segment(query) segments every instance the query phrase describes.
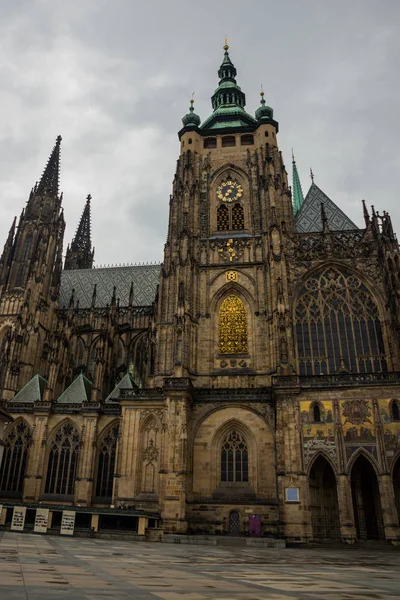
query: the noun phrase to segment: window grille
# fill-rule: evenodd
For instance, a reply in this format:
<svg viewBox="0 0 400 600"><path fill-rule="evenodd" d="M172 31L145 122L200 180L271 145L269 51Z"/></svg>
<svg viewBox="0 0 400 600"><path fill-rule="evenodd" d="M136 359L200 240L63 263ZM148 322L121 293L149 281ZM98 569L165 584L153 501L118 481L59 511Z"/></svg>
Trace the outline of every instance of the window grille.
<svg viewBox="0 0 400 600"><path fill-rule="evenodd" d="M242 354L248 352L247 327L247 323L245 306L238 296L231 294L224 299L221 305L219 313L219 354Z"/></svg>

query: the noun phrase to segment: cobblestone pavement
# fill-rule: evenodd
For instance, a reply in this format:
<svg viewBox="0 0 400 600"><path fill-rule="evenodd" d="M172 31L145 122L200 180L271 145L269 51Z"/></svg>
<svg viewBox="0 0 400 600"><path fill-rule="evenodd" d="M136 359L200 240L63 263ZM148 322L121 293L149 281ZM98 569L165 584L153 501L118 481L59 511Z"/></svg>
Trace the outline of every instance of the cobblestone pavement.
<svg viewBox="0 0 400 600"><path fill-rule="evenodd" d="M90 539L55 537L5 532L0 539L0 600L129 600L208 600L212 599L231 600L338 600L397 599L400 595L400 550L387 547L291 549L263 549L229 546L217 547L125 542Z"/></svg>

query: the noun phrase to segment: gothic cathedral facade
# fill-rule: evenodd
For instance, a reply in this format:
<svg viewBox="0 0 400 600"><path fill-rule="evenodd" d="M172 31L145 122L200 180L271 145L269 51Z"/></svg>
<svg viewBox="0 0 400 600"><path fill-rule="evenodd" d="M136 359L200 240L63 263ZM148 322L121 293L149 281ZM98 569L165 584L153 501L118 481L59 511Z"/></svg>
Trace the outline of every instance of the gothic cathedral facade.
<svg viewBox="0 0 400 600"><path fill-rule="evenodd" d="M278 123L263 96L254 117L245 111L245 95L236 82L236 70L225 47L210 116L202 123L192 104L179 133L180 151L169 204L168 234L162 264L95 268L90 226L90 195L63 267L62 250L65 224L59 187L60 136L56 142L40 182L35 185L17 224L13 222L0 262L0 368L1 406L14 417L6 428L4 456L0 471L0 500L4 505L49 506L53 513L64 506L98 517L105 528L115 514L143 515L168 533L244 534L256 526L259 534L299 541L314 539L373 539L400 540L400 393L399 248L388 213L363 208L364 228L358 228L314 182L304 199L294 159L292 189L278 145Z"/></svg>

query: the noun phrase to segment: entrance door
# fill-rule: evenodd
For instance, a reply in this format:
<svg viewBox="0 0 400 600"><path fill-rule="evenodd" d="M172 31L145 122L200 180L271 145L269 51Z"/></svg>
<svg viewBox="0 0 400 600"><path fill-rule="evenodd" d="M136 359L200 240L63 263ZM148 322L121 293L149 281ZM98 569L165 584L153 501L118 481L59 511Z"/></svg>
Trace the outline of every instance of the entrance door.
<svg viewBox="0 0 400 600"><path fill-rule="evenodd" d="M239 535L240 533L240 516L238 511L231 511L229 517L229 533L232 535Z"/></svg>
<svg viewBox="0 0 400 600"><path fill-rule="evenodd" d="M340 529L336 479L332 468L326 459L320 455L315 461L311 469L309 480L310 502L313 537L319 539L340 539Z"/></svg>
<svg viewBox="0 0 400 600"><path fill-rule="evenodd" d="M379 488L376 473L370 462L362 455L357 458L354 464L351 473L351 479L353 506L357 535L358 539L365 540L384 539L384 533Z"/></svg>

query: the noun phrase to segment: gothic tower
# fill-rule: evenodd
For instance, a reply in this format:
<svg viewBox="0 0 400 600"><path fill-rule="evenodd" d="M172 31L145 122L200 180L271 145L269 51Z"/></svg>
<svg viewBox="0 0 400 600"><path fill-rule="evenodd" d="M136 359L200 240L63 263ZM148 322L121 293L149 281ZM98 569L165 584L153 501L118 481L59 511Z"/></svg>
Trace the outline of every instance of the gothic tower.
<svg viewBox="0 0 400 600"><path fill-rule="evenodd" d="M170 204L169 224L157 311L158 351L156 382L167 376L189 377L195 386L232 387L248 387L268 385L270 372L289 372L291 363L285 257L282 251L284 235L293 226L293 213L286 172L277 140L278 124L262 93L260 106L253 117L245 111L245 95L236 82L236 71L225 44L223 61L219 70L219 85L212 97L213 113L202 124L194 111L193 101L179 133L180 151Z"/></svg>
<svg viewBox="0 0 400 600"><path fill-rule="evenodd" d="M62 247L65 224L61 205L62 197L59 193L59 169L61 136L58 136L54 147L39 183L35 185L30 194L26 208L22 211L16 232L14 220L0 260L0 296L2 335L0 342L2 351L2 365L1 369L3 397L8 398L36 372L43 369L48 376L48 368L45 363L45 347L53 336L52 329L58 297L62 264Z"/></svg>
<svg viewBox="0 0 400 600"><path fill-rule="evenodd" d="M93 265L94 255L94 247L92 250L91 239L91 206L90 208L91 195L89 194L74 238L70 246L67 247L64 269L66 270L79 269L91 269Z"/></svg>

